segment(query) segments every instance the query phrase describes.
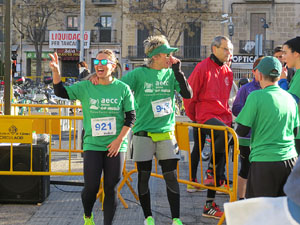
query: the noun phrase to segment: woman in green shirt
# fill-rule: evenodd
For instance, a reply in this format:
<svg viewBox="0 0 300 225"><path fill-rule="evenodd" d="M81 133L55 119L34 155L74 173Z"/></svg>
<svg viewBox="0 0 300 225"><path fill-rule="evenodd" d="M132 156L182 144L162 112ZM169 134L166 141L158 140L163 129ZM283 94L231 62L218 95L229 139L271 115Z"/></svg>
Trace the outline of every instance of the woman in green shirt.
<svg viewBox="0 0 300 225"><path fill-rule="evenodd" d="M85 225L94 225L92 210L94 205L99 188L102 170L104 173L104 190L105 194L104 203L104 225L111 225L115 213L117 202L117 185L121 177L127 146L127 135L135 120L134 102L132 94L128 85L116 79L112 76L117 64L117 58L111 50L103 50L98 53L94 62L98 85L94 85L88 80L82 81L68 87L64 87L61 81L57 52L49 56L53 59L50 63L53 75L54 91L57 96L73 100L77 99L81 101L83 113L83 126L85 130L83 149L84 151L84 188L81 195L84 209L84 217Z"/></svg>
<svg viewBox="0 0 300 225"><path fill-rule="evenodd" d="M152 166L152 161L154 154L157 159L161 167L167 189L167 194L173 221L172 225L182 225L179 209L180 201L179 187L176 174L177 162L180 157L179 150L173 133L175 126L175 103L174 101L175 91L179 92L183 98L192 98L192 91L181 69L180 60L172 56L173 52L177 51L177 48L173 48L169 46L168 42L164 36L152 36L144 40L145 52L148 57L146 65L135 69L122 77L122 80L129 85L134 94L137 112L137 119L133 131L133 159L136 161L138 170L138 190L140 202L144 213L145 218L144 225L154 225L154 220L152 217L149 186L148 187Z"/></svg>

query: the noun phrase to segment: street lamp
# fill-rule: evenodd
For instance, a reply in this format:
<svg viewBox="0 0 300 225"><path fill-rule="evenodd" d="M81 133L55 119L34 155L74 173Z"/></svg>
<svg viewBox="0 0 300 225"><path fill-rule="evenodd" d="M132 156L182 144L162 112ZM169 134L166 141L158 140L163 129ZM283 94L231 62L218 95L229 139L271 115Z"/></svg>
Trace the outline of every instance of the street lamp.
<svg viewBox="0 0 300 225"><path fill-rule="evenodd" d="M264 55L266 55L266 50L265 52L266 48L266 29L270 27L269 26L266 22L266 19L265 18L261 18L260 20L263 24L263 26L262 26L264 29L264 45L263 49L264 51Z"/></svg>
<svg viewBox="0 0 300 225"><path fill-rule="evenodd" d="M98 41L98 50L99 52L100 38L100 29L102 25L101 26L101 22L97 22L94 26L98 28L98 36L99 34L98 38L97 43Z"/></svg>
<svg viewBox="0 0 300 225"><path fill-rule="evenodd" d="M226 19L220 22L223 23L228 23L228 35L230 36L230 40L232 41L232 37L234 34L234 25L232 21L232 17L230 16L227 15L229 14L224 14L223 13L222 18Z"/></svg>

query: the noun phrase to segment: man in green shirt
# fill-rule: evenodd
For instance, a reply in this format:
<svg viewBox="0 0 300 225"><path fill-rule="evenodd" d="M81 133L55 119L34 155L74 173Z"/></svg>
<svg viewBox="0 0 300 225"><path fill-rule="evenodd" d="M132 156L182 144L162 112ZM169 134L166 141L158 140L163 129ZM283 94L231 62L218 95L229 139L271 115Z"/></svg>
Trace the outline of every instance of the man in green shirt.
<svg viewBox="0 0 300 225"><path fill-rule="evenodd" d="M283 48L283 58L289 68L295 68L296 72L289 84L289 88L288 91L294 98L299 105L300 91L300 38L298 35L298 37L291 39L284 43ZM300 154L300 134L298 134L295 141L298 154Z"/></svg>
<svg viewBox="0 0 300 225"><path fill-rule="evenodd" d="M297 153L295 147L294 139L297 134L299 125L298 110L297 104L291 95L280 88L277 84L282 68L280 61L274 57L269 56L262 59L256 68L259 72L258 76L260 85L262 89L252 92L248 97L244 107L236 119L238 126L236 131L239 136L246 136L251 128L252 132L251 139L251 151L249 159L251 163L248 179L246 194L246 198L259 197L276 197L285 195L283 191L283 186L295 163L297 158Z"/></svg>

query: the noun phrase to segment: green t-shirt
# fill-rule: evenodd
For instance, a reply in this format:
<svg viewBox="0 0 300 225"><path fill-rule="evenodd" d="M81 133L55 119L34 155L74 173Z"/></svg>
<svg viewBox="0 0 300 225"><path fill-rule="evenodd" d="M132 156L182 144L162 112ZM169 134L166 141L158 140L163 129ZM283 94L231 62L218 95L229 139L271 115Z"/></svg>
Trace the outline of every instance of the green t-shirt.
<svg viewBox="0 0 300 225"><path fill-rule="evenodd" d="M300 98L300 69L298 69L294 75L290 83L290 86L288 92L295 95L299 98Z"/></svg>
<svg viewBox="0 0 300 225"><path fill-rule="evenodd" d="M250 139L248 138L244 138L240 137L238 138L239 142L239 145L246 146L250 146Z"/></svg>
<svg viewBox="0 0 300 225"><path fill-rule="evenodd" d="M294 143L294 134L293 132L294 128L299 126L298 107L295 101L291 95L276 85L272 85L260 90L255 91L250 94L247 99L245 105L238 116L235 121L242 125L250 127L252 131L251 138L251 152L249 158L250 162L263 162L282 161L290 159L297 156L297 154Z"/></svg>
<svg viewBox="0 0 300 225"><path fill-rule="evenodd" d="M107 151L107 146L115 139L116 139L124 125L124 113L129 111L134 110L134 101L133 96L128 85L116 79L109 85L94 85L89 81L82 81L66 88L68 94L70 99L73 100L77 99L81 101L83 113L83 126L85 130L83 149L84 150ZM127 149L127 138L122 143L119 151L124 153Z"/></svg>
<svg viewBox="0 0 300 225"><path fill-rule="evenodd" d="M300 98L300 69L298 69L294 75L290 83L290 86L288 92L295 95L299 98ZM299 132L296 138L296 139L300 139L300 132Z"/></svg>
<svg viewBox="0 0 300 225"><path fill-rule="evenodd" d="M175 90L179 92L180 90L179 84L175 78L173 70L169 68L169 69L156 70L144 66L135 69L122 77L122 81L128 84L134 93L136 112L136 121L132 132L145 131L157 133L173 131L175 123Z"/></svg>

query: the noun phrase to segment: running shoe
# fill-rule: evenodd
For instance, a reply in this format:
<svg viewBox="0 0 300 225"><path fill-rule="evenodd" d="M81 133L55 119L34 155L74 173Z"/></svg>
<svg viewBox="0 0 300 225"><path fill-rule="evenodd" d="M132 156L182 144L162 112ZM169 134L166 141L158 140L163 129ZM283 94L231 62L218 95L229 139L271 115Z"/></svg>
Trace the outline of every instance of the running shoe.
<svg viewBox="0 0 300 225"><path fill-rule="evenodd" d="M174 218L173 221L172 225L183 225L182 221L178 218Z"/></svg>
<svg viewBox="0 0 300 225"><path fill-rule="evenodd" d="M222 182L222 185L218 187L225 190L226 190L230 189L228 190L232 191L232 187L231 186L226 184L226 180L225 182L224 180L220 182ZM227 193L219 191L216 191L216 193L221 194L227 194Z"/></svg>
<svg viewBox="0 0 300 225"><path fill-rule="evenodd" d="M148 216L144 221L144 225L155 225L155 224L154 220L152 216Z"/></svg>
<svg viewBox="0 0 300 225"><path fill-rule="evenodd" d="M209 186L214 186L214 179L213 170L211 169L207 169L206 173L206 177L204 181L204 185Z"/></svg>
<svg viewBox="0 0 300 225"><path fill-rule="evenodd" d="M206 189L199 187L188 184L187 185L187 192L192 193L199 191L205 191ZM191 181L198 183L197 179Z"/></svg>
<svg viewBox="0 0 300 225"><path fill-rule="evenodd" d="M210 218L219 219L222 217L223 213L216 204L217 203L213 202L211 203L207 203L204 207L202 215L204 217Z"/></svg>
<svg viewBox="0 0 300 225"><path fill-rule="evenodd" d="M93 214L90 215L92 216L88 218L84 216L86 215L83 216L84 220L85 224L84 222L84 225L95 225L94 221Z"/></svg>

